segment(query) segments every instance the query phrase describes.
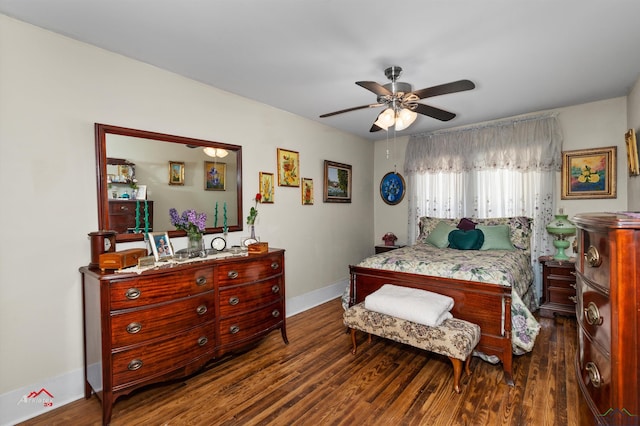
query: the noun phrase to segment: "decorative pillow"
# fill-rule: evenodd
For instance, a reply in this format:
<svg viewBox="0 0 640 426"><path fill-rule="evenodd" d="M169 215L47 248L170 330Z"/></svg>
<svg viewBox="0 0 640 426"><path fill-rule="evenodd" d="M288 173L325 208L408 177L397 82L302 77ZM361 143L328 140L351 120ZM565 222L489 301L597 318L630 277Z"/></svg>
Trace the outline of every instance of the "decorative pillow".
<svg viewBox="0 0 640 426"><path fill-rule="evenodd" d="M491 226L500 225L508 225L510 234L509 233L510 240L514 247L521 250L529 252L531 249L531 244L530 240L532 232L533 223L533 219L523 216L518 216L516 217L490 218L484 219L473 219L479 225Z"/></svg>
<svg viewBox="0 0 640 426"><path fill-rule="evenodd" d="M419 227L419 235L417 239L417 242L425 243L428 236L436 227L441 221L448 224L455 228L456 224L458 223L459 219L454 219L440 218L425 216L421 217L418 225Z"/></svg>
<svg viewBox="0 0 640 426"><path fill-rule="evenodd" d="M476 229L480 230L484 235L484 242L480 250L492 250L496 249L503 250L516 250L510 239L510 230L508 225L497 225L493 226L477 225Z"/></svg>
<svg viewBox="0 0 640 426"><path fill-rule="evenodd" d="M457 226L458 229L466 231L475 229L476 225L476 223L471 220L467 218L462 218L464 219L461 219Z"/></svg>
<svg viewBox="0 0 640 426"><path fill-rule="evenodd" d="M448 246L449 242L448 237L449 233L456 230L455 226L449 224L441 220L436 226L434 230L430 232L425 241L436 247L440 248L444 248Z"/></svg>
<svg viewBox="0 0 640 426"><path fill-rule="evenodd" d="M472 229L467 231L459 229L449 233L448 239L450 248L462 250L479 250L483 246L484 240L484 235L482 231L478 229Z"/></svg>

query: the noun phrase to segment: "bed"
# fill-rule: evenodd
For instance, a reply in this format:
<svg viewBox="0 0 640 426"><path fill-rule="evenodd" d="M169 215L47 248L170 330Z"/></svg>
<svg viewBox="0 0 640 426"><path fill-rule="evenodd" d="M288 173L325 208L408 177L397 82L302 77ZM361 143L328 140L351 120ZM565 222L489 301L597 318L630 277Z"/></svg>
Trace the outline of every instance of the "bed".
<svg viewBox="0 0 640 426"><path fill-rule="evenodd" d="M350 306L363 301L365 297L378 289L385 283L423 289L450 296L456 300L452 312L455 317L479 324L482 334L477 349L483 359L493 362L502 362L506 382L513 385L512 364L513 354L520 355L532 350L540 327L532 313L537 307L533 282L530 242L532 220L526 217L479 219L446 219L423 217L420 221L420 233L415 245L389 251L371 256L350 267L350 285L343 300L346 305ZM482 249L464 247L465 249L451 248L446 240L451 229L455 231L451 236L465 236L477 231L467 232L472 228L479 229L484 239ZM458 239L453 241L455 246L460 246Z"/></svg>

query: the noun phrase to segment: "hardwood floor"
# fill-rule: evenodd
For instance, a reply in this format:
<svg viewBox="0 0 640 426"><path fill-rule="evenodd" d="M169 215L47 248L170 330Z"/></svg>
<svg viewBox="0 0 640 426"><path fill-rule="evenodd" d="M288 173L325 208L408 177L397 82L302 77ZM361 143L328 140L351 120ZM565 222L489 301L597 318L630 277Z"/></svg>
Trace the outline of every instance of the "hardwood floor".
<svg viewBox="0 0 640 426"><path fill-rule="evenodd" d="M375 337L370 345L366 345L366 335L359 333L359 350L356 356L350 355L351 341L342 323L342 307L337 299L288 319L289 346L283 343L280 333L274 331L252 350L209 366L198 374L186 379L143 389L118 400L113 409L112 425L393 425L578 425L578 392L573 365L576 348L576 321L567 318L541 319L542 329L532 353L514 357L514 388L504 384L501 367L473 358L471 365L474 375L462 381L462 394L453 393L452 366L446 358ZM23 425L101 425L101 407L94 395L90 400L79 400L28 421Z"/></svg>

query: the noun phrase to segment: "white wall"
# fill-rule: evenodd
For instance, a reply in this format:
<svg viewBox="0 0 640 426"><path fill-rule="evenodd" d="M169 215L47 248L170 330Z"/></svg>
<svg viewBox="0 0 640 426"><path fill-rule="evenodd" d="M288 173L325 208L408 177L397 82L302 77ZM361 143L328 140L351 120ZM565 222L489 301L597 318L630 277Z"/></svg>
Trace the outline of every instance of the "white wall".
<svg viewBox="0 0 640 426"><path fill-rule="evenodd" d="M627 98L627 128L633 129L637 132L636 137L640 137L640 79L639 77ZM640 211L640 176L629 177L628 188L628 211Z"/></svg>
<svg viewBox="0 0 640 426"><path fill-rule="evenodd" d="M556 197L555 201L557 208L562 207L569 217L581 212L616 211L627 209L627 186L628 178L625 141L624 136L627 126L626 97L612 99L552 110L559 113L558 117L564 136L563 151L600 147L617 146L617 199L576 200L560 200L561 188L560 173L558 173ZM382 244L381 237L388 231L394 232L402 243L407 241L408 202L407 197L397 206L388 206L382 200L379 194L379 182L387 172L393 170L393 165L397 162L399 171L403 174L404 154L408 141L408 136L389 141L390 153L397 152L398 160L386 160L387 140L377 141L375 145L374 199L375 217L374 238L377 238L376 244Z"/></svg>
<svg viewBox="0 0 640 426"><path fill-rule="evenodd" d="M260 205L256 232L273 247L285 247L288 315L340 294L348 278L348 266L369 254L373 245L372 230L373 143L265 105L250 101L202 84L0 15L0 162L2 243L0 247L0 424L31 416L37 409L17 404L21 395L44 387L55 396L53 408L83 395L82 305L79 267L90 262L88 233L98 229L93 124L97 122L235 144L243 146L243 203L248 209L258 189L258 172L276 172L276 151L278 147L299 151L301 176L315 180L315 205L302 207L300 189L276 187L274 204ZM325 159L353 165L353 202L349 204L327 204L322 202L323 163ZM247 231L230 235L230 243L238 244Z"/></svg>

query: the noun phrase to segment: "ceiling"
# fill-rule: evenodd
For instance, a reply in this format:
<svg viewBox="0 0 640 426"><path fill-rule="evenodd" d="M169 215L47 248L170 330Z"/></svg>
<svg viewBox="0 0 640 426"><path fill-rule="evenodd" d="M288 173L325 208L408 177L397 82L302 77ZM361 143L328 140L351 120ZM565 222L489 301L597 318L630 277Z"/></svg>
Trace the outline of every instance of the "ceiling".
<svg viewBox="0 0 640 426"><path fill-rule="evenodd" d="M369 139L384 139L384 132L368 132L380 109L366 109L320 119L321 114L376 102L376 95L354 83L361 80L388 83L383 69L396 64L405 70L399 80L412 84L414 90L462 79L473 80L477 89L425 99L420 102L457 113L457 117L447 123L420 115L414 124L397 135L419 133L627 95L640 73L640 1L634 0L386 0L0 0L0 12L15 18L292 113Z"/></svg>

